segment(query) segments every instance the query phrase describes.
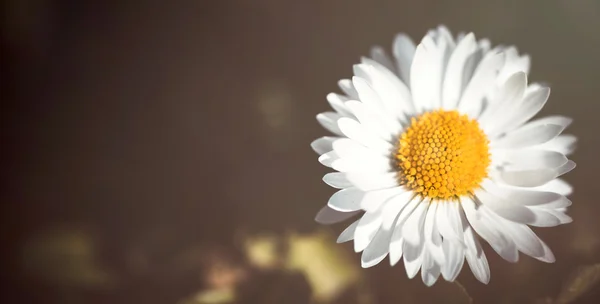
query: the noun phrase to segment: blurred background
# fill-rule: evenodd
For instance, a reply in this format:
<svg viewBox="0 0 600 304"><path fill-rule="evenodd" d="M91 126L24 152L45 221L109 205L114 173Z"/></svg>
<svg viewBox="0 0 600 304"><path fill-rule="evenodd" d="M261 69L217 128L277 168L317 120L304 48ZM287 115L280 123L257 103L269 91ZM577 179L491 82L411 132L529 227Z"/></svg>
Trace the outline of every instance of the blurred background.
<svg viewBox="0 0 600 304"><path fill-rule="evenodd" d="M2 23L1 190L2 297L20 303L137 303L211 304L240 303L338 303L342 304L419 303L594 303L600 296L600 205L597 200L600 145L597 126L600 104L597 91L600 66L600 0L477 1L241 0L219 1L101 1L11 0L4 2ZM351 244L335 245L335 238L346 224L323 227L313 222L314 215L334 191L320 181L325 170L308 144L324 134L314 115L328 109L325 94L337 90L336 80L351 76L351 66L375 44L389 47L396 32L406 32L418 41L428 29L444 23L455 33L469 30L498 44L513 44L533 57L531 80L549 82L553 92L543 114L563 114L576 120L567 132L579 136L579 148L572 157L579 165L566 179L576 186L570 213L575 222L564 226L535 230L555 252L557 263L545 264L521 255L520 263L510 264L494 254L488 254L493 279L487 286L477 282L466 267L454 284L442 280L429 289L418 279L408 280L402 265L391 268L386 261L371 269L360 269L359 255L353 253Z"/></svg>

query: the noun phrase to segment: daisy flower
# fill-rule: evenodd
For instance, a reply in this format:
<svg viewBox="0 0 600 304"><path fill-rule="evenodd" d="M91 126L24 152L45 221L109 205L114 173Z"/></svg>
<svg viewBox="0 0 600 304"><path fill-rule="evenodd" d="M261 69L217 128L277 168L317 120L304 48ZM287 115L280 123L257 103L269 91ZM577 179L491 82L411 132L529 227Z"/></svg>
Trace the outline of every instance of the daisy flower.
<svg viewBox="0 0 600 304"><path fill-rule="evenodd" d="M480 240L486 241L496 253L509 262L517 262L520 252L544 262L552 263L556 259L548 247L529 227L551 227L573 221L565 212L571 201L565 197L572 192L572 187L558 177L574 169L575 163L567 158L574 148L575 136L560 134L572 121L567 117L553 116L532 120L549 98L550 89L544 85L528 82L530 57L518 53L515 47L492 47L487 39L477 40L472 33L453 36L444 26L428 32L417 46L403 33L395 37L391 59L381 47L372 48L371 58L364 58L353 67L354 77L338 81L343 95L332 93L326 97L334 111L317 114L317 121L334 135L319 138L310 145L320 155L318 162L337 171L324 175L323 181L338 190L316 216L317 222L325 224L335 223L358 216L338 237L339 243L353 240L355 252L362 252L361 263L364 268L374 266L389 256L391 266L402 260L409 278L415 277L420 269L423 282L431 287L441 275L447 281L455 280L466 261L474 276L486 285L490 279L490 270Z"/></svg>

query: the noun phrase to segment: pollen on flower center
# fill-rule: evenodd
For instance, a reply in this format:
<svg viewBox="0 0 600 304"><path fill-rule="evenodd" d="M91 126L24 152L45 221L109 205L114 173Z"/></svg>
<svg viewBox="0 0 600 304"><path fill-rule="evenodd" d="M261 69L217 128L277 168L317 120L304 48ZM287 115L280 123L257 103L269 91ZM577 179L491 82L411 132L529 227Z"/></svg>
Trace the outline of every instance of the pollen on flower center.
<svg viewBox="0 0 600 304"><path fill-rule="evenodd" d="M400 182L420 195L434 199L439 198L444 199L457 197L468 194L478 187L487 174L487 169L490 163L490 158L488 148L488 139L475 120L469 118L465 115L461 115L456 111L447 111L439 110L425 113L417 117L412 117L410 127L401 135L398 141L398 149L395 156L399 170Z"/></svg>

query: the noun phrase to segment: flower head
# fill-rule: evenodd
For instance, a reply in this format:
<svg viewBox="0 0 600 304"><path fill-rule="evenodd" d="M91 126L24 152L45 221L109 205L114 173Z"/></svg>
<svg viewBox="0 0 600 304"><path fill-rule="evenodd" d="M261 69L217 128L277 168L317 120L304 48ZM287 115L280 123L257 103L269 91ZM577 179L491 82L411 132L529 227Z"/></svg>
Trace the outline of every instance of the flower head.
<svg viewBox="0 0 600 304"><path fill-rule="evenodd" d="M565 209L572 203L566 197L573 189L559 177L576 167L567 157L574 149L575 136L560 134L572 121L561 115L532 120L549 98L549 88L539 84L528 84L529 57L518 53L515 47L491 47L488 39L477 40L472 33L454 38L445 27L441 26L427 34L416 47L408 36L399 33L393 44L393 60L379 47L372 48L371 57L354 66L354 77L338 82L345 95L329 94L327 100L335 111L318 114L316 119L334 135L320 138L311 143L322 164L337 171L325 175L322 180L338 190L316 216L316 220L323 224L335 223L360 215L338 238L338 242L354 241L355 252L362 252L362 267L372 267L388 257L392 266L402 259L408 276L412 278L420 271L424 283L430 287L440 276L449 281L455 280L466 261L475 277L484 284L490 281L490 270L479 239L485 240L502 257L510 262L517 262L520 252L544 262L554 262L554 256L548 247L528 226L549 227L572 222Z"/></svg>

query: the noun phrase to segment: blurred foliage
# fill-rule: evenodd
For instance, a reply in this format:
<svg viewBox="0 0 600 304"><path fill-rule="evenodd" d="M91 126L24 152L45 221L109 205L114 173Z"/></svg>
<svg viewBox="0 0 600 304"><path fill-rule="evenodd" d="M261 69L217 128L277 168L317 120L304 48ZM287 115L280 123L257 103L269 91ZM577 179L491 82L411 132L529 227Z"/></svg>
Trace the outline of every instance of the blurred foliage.
<svg viewBox="0 0 600 304"><path fill-rule="evenodd" d="M83 287L87 288L106 287L114 283L114 278L99 265L98 265L94 243L90 235L84 231L78 230L56 229L43 232L30 240L25 245L23 251L23 266L27 274L41 279L51 284L63 287Z"/></svg>
<svg viewBox="0 0 600 304"><path fill-rule="evenodd" d="M304 235L293 233L282 236L270 234L247 236L243 239L244 250L250 264L258 269L269 271L279 271L293 275L302 275L303 279L310 289L312 294L311 298L318 303L327 303L335 299L338 295L358 282L359 278L359 266L352 262L343 248L337 245L330 233L321 231L313 234Z"/></svg>
<svg viewBox="0 0 600 304"><path fill-rule="evenodd" d="M581 266L572 273L564 284L560 293L554 302L557 304L564 304L573 303L600 283L600 264Z"/></svg>
<svg viewBox="0 0 600 304"><path fill-rule="evenodd" d="M300 235L292 234L287 238L288 246L288 255L286 263L286 268L300 271L304 274L312 287L314 299L321 302L329 301L333 299L347 288L356 284L359 280L360 270L358 264L354 263L347 254L342 247L337 244L331 234L324 232L318 232L311 235Z"/></svg>
<svg viewBox="0 0 600 304"><path fill-rule="evenodd" d="M368 304L377 303L365 276L368 271L362 270L344 246L339 246L328 230L305 234L294 233L280 234L242 234L237 247L219 247L215 245L201 244L190 245L172 255L168 263L158 266L142 252L137 252L144 262L143 270L159 267L158 276L165 274L192 274L187 280L194 289L187 295L179 294L179 304L229 304L233 303L298 304L314 303L321 304ZM135 272L136 276L126 277L127 271L115 271L101 265L98 260L99 244L95 243L93 236L81 229L53 229L41 233L30 239L23 248L23 267L27 275L38 279L67 292L64 287L89 290L110 287L127 288L127 280L154 273L151 271ZM578 267L565 281L555 300L550 297L536 300L535 304L576 304L600 284L600 264ZM446 295L444 303L474 303L471 297L460 281L450 283L440 282L436 292ZM416 295L404 299L412 304L423 296ZM136 264L126 269L138 269L139 259L125 259ZM402 290L399 294L410 295L410 291ZM431 291L435 292L437 287L432 287ZM129 251L123 250L124 256Z"/></svg>
<svg viewBox="0 0 600 304"><path fill-rule="evenodd" d="M282 245L280 240L277 236L270 234L262 234L264 235L248 236L244 237L243 242L244 251L249 262L251 264L260 269L271 269L280 265L283 259L281 252L282 251L281 247Z"/></svg>
<svg viewBox="0 0 600 304"><path fill-rule="evenodd" d="M235 292L230 289L221 290L219 289L212 290L202 291L188 299L183 300L180 304L214 304L233 303L235 300Z"/></svg>

